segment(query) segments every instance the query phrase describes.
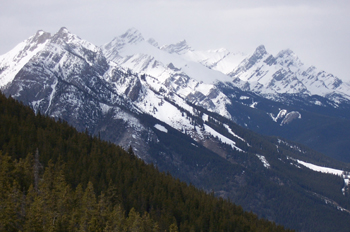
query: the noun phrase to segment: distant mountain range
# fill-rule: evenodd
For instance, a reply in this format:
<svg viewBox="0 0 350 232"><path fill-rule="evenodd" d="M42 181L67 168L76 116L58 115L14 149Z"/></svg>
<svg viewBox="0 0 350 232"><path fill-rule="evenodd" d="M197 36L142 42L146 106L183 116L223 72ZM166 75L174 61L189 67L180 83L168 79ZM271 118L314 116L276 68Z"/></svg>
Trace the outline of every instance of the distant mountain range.
<svg viewBox="0 0 350 232"><path fill-rule="evenodd" d="M102 47L104 54L109 61L126 70L155 78L154 82L147 82L155 88L172 91L185 100L208 110L222 115L241 125L257 132L269 135L278 135L307 145L334 158L344 161L349 162L350 158L346 153L350 148L349 140L350 134L341 128L350 128L349 112L350 85L333 75L320 70L312 66L307 68L291 50L285 50L278 53L275 57L267 53L263 45L259 46L252 55L245 55L241 53L232 53L224 49L204 51L195 51L184 41L174 44L161 46L153 39L145 40L137 30L131 29ZM295 119L301 119L288 126L286 125ZM332 136L329 136L329 131L333 131ZM298 127L294 123L298 121Z"/></svg>
<svg viewBox="0 0 350 232"><path fill-rule="evenodd" d="M332 231L335 227L340 231L346 231L348 227L350 204L348 183L350 166L340 161L349 161L350 120L349 85L338 78L312 67L305 67L291 50L279 52L276 57L268 54L263 46L259 46L253 54L232 53L224 49L205 51L195 51L184 41L171 45L159 46L154 39L145 40L137 30L131 29L100 48L61 28L55 35L40 31L0 57L0 87L2 92L31 106L37 113L46 114L57 119L63 119L81 131L85 131L127 148L131 146L137 156L149 163L154 163L158 168L208 191L213 190L217 195L230 198L245 209L294 229L310 231ZM308 148L304 145L325 153L325 156ZM277 137L269 137L255 133L259 133Z"/></svg>

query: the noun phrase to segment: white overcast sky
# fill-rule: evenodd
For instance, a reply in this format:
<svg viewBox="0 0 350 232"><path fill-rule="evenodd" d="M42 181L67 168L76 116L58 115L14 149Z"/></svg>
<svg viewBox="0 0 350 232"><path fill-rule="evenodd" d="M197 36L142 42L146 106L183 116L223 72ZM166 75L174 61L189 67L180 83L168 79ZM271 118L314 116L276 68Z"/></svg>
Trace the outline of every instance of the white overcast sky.
<svg viewBox="0 0 350 232"><path fill-rule="evenodd" d="M342 79L350 81L350 31L350 0L220 0L100 0L0 0L0 54L4 54L20 42L26 39L40 29L54 34L64 25L74 34L97 45L102 45L125 32L129 28L134 27L140 31L146 39L152 37L161 45L173 43L186 39L189 45L197 50L214 49L224 47L233 52L239 51L249 54L253 52L257 46L263 44L269 53L275 55L281 50L289 48L295 52L304 64L316 66L321 69L334 74Z"/></svg>

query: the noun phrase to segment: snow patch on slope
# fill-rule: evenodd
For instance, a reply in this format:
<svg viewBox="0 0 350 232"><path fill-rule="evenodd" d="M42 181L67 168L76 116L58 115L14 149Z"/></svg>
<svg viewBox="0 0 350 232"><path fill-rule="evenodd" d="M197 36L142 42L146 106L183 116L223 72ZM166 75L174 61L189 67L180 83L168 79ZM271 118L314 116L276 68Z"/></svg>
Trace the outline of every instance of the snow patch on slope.
<svg viewBox="0 0 350 232"><path fill-rule="evenodd" d="M266 156L256 154L256 155L263 164L265 168L269 169L271 166L265 157Z"/></svg>
<svg viewBox="0 0 350 232"><path fill-rule="evenodd" d="M159 124L155 124L154 126L156 129L165 133L168 133L168 130L163 126Z"/></svg>
<svg viewBox="0 0 350 232"><path fill-rule="evenodd" d="M299 160L297 160L297 162L310 169L314 171L325 173L332 174L340 176L342 175L344 171L327 167L324 167L316 165Z"/></svg>
<svg viewBox="0 0 350 232"><path fill-rule="evenodd" d="M205 124L204 125L205 131L209 132L212 136L216 137L220 140L222 141L220 142L227 143L225 144L231 145L232 148L237 150L241 152L244 152L241 148L237 147L235 142L219 133L212 128Z"/></svg>
<svg viewBox="0 0 350 232"><path fill-rule="evenodd" d="M297 111L294 111L290 112L285 116L280 125L282 126L283 125L288 124L294 120L295 119L301 119L301 114Z"/></svg>
<svg viewBox="0 0 350 232"><path fill-rule="evenodd" d="M242 141L245 142L245 140L233 132L230 127L226 124L223 124L226 129L227 129L229 133L233 135L235 137L236 137Z"/></svg>
<svg viewBox="0 0 350 232"><path fill-rule="evenodd" d="M282 126L291 122L296 119L301 119L301 114L297 111L292 111L288 113L288 111L284 109L280 110L276 117L271 113L269 114L272 119L274 122L278 122L278 120L282 119L280 126Z"/></svg>
<svg viewBox="0 0 350 232"><path fill-rule="evenodd" d="M101 109L103 114L107 114L113 107L105 104L103 103L99 103Z"/></svg>
<svg viewBox="0 0 350 232"><path fill-rule="evenodd" d="M273 121L277 122L278 119L282 118L287 114L287 110L284 109L280 110L276 117L274 117L272 113L270 115L273 120Z"/></svg>

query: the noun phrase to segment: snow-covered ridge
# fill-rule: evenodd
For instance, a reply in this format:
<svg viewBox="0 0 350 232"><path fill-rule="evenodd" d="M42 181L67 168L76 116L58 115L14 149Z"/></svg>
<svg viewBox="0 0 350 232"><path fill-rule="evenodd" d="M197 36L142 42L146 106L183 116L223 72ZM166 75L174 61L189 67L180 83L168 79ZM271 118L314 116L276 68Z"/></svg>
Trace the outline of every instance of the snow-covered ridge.
<svg viewBox="0 0 350 232"><path fill-rule="evenodd" d="M174 44L159 46L153 38L146 41L138 30L131 28L125 33L117 37L102 47L105 56L111 61L126 69L130 69L134 72L147 74L156 78L162 82L175 75L182 74L199 83L214 84L218 81L225 82L230 82L237 87L254 92L267 97L271 97L275 94L286 93L300 93L323 96L335 101L337 101L331 97L338 93L346 99L350 99L350 84L342 81L333 75L320 70L312 66L308 67L302 63L295 53L289 49L283 50L275 56L268 53L263 45L259 46L253 54L247 55L240 52L231 52L224 48L201 51L195 50L184 40ZM14 59L14 54L23 49L32 37L11 52L0 57L0 85L4 86L12 80L16 72L41 49L45 40L41 38L41 45L28 49L27 54L21 54L22 63L14 60L15 65L3 62ZM50 39L69 44L79 44L83 48L97 53L100 48L72 34L64 27ZM48 33L40 31L35 37L46 38ZM72 46L73 51L77 50Z"/></svg>
<svg viewBox="0 0 350 232"><path fill-rule="evenodd" d="M297 163L302 165L314 171L329 174L340 176L344 181L344 187L342 188L342 192L344 196L346 194L346 190L349 188L350 172L348 171L341 170L328 167L325 167L317 165L303 161L289 157L286 158L289 159L290 159L297 162ZM294 164L292 163L291 163L292 165Z"/></svg>
<svg viewBox="0 0 350 232"><path fill-rule="evenodd" d="M231 72L228 75L234 78L234 83L237 87L257 93L263 96L272 97L275 95L284 93L299 94L317 95L325 97L330 94L337 93L350 100L350 84L343 81L331 74L320 70L312 66L309 67L303 64L294 52L288 49L280 52L275 56L268 54L264 46L259 46L254 53L246 58Z"/></svg>
<svg viewBox="0 0 350 232"><path fill-rule="evenodd" d="M99 47L87 41L80 38L76 35L71 33L67 28L63 27L51 38L52 42L53 42L57 44L61 44L64 43L74 45L73 48L77 45L79 45L78 48L81 47L85 48L87 50L94 51L92 52L97 52L101 49Z"/></svg>
<svg viewBox="0 0 350 232"><path fill-rule="evenodd" d="M94 63L94 57L91 56L91 54L86 55L86 51L90 51L94 53L98 53L101 51L100 48L87 41L81 39L77 36L69 32L66 28L62 27L57 33L51 36L51 34L43 31L39 31L33 36L17 45L16 47L4 55L0 56L0 89L12 81L20 70L33 58L40 52L46 49L51 50L49 51L60 50L60 45L68 45L71 52L81 55L81 57L84 57L85 61L91 65ZM48 45L51 48L47 48Z"/></svg>
<svg viewBox="0 0 350 232"><path fill-rule="evenodd" d="M230 81L231 79L222 73L217 71L211 70L197 62L196 60L187 59L183 56L175 51L169 52L164 48L171 47L187 47L186 41L183 41L178 44L164 46L160 48L157 47L144 40L142 36L139 32L132 31L132 35L137 34L137 38L132 39L132 42L125 41L126 34L130 34L130 30L128 32L116 38L111 42L102 47L104 53L108 60L115 62L124 68L129 69L136 73L144 73L163 80L169 78L169 76L179 73L183 73L189 76L190 78L202 83L212 84L218 81ZM191 49L186 49L186 51L191 51ZM179 72L174 71L179 69ZM171 63L171 67L167 67L170 65Z"/></svg>
<svg viewBox="0 0 350 232"><path fill-rule="evenodd" d="M165 45L160 47L160 49L165 51L169 53L173 53L182 54L192 50L192 48L187 44L186 40L182 40L176 44Z"/></svg>
<svg viewBox="0 0 350 232"><path fill-rule="evenodd" d="M174 44L159 46L157 42L153 39L145 41L140 32L133 28L123 35L115 38L112 42L103 46L103 51L107 58L126 69L130 69L136 73L144 73L154 77L163 83L168 82L175 76L188 76L187 81L182 81L181 85L175 84L176 80L172 82L172 87L178 91L182 91L182 96L186 98L185 92L188 94L188 89L184 91L184 87L190 86L185 82L191 81L196 84L217 84L218 82L230 82L234 86L247 91L252 91L264 97L272 99L278 99L277 96L284 93L318 95L328 98L329 100L341 102L344 99L350 99L350 84L344 82L331 74L325 72L318 69L313 66L309 67L303 64L294 52L289 49L283 50L275 56L269 54L263 45L259 46L253 54L247 55L239 52L233 53L224 48L201 51L195 50L184 40ZM254 109L258 104L254 102L249 105ZM335 94L343 97L334 99ZM125 38L133 38L129 43ZM191 96L197 91L192 89Z"/></svg>
<svg viewBox="0 0 350 232"><path fill-rule="evenodd" d="M231 72L246 56L245 54L240 52L234 53L230 52L224 48L219 49L204 51L200 51L190 50L183 54L182 55L185 59L189 59L188 60L197 62L213 70L219 71L223 73L223 74L227 74Z"/></svg>
<svg viewBox="0 0 350 232"><path fill-rule="evenodd" d="M303 65L292 51L286 50L281 52L275 57L268 54L264 46L259 46L252 56L245 56L240 53L232 53L224 49L201 51L194 50L184 41L171 45L159 47L155 40L145 40L140 32L135 29L131 29L100 48L72 34L65 28L61 28L57 33L53 35L40 31L33 37L12 52L8 53L9 57L19 57L17 53L26 54L17 62L13 62L14 71L9 75L5 75L7 70L12 70L4 66L0 66L1 75L12 78L2 81L6 84L22 69L25 64L44 49L46 53L41 53L47 63L51 65L52 71L66 81L71 81L90 94L97 94L84 84L90 83L92 87L98 78L101 78L113 87L113 93L126 99L132 103L139 112L148 113L172 127L185 133L191 133L193 138L204 136L204 132L218 138L223 142L229 144L234 148L239 150L234 141L224 136L220 135L214 130L205 126L202 131L195 129L192 121L184 116L184 112L179 107L195 115L194 109L187 102L201 106L208 110L219 114L232 120L232 116L225 107L232 102L218 87L218 82L228 82L238 85L242 82L232 82L232 78L224 73L236 74L248 82L252 81L263 89L263 84L270 84L267 71L275 69L281 71L273 73L273 79L278 82L285 79L284 70L289 73L298 72L298 67ZM271 119L283 125L301 117L300 113L296 111L288 112L282 108L276 117L271 113ZM82 79L77 79L75 73L86 66L94 67L97 63L99 67L97 79L84 80L87 83L82 83ZM50 75L51 80L42 87L50 92L44 112L48 113L52 102L57 92L56 89L59 84L55 75ZM33 107L44 103L43 99L35 99L32 101ZM244 142L242 138L235 134L228 126L224 125L230 134ZM122 70L129 75L118 77L118 70ZM249 100L247 95L241 95L240 100ZM101 108L103 114L108 113L108 107ZM308 73L316 72L314 68L309 68ZM250 107L256 107L257 102L252 102ZM251 70L258 71L249 77ZM261 69L253 69L261 64ZM225 71L220 68L225 66ZM321 76L326 74L317 74Z"/></svg>
<svg viewBox="0 0 350 232"><path fill-rule="evenodd" d="M192 51L187 45L185 40L176 45L159 48L153 45L157 43L153 40L145 41L139 32L129 31L127 33L115 38L112 42L105 45L102 48L104 54L111 63L126 70L131 70L133 73L146 74L145 84L156 90L166 90L165 96L174 93L186 100L201 106L209 110L220 114L231 119L230 115L227 111L225 106L230 103L227 97L216 88L215 83L218 81L230 81L230 78L222 73L208 68L197 62L186 59L180 54L180 50L184 52ZM129 38L128 34L137 35L137 39L132 39L132 43L126 42L124 38ZM170 53L167 50L172 49ZM174 49L179 48L179 50Z"/></svg>

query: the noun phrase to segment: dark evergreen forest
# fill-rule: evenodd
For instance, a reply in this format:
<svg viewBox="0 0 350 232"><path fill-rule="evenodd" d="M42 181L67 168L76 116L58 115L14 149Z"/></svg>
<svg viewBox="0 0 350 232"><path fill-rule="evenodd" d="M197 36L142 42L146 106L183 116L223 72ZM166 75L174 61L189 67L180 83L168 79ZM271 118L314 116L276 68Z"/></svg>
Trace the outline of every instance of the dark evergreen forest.
<svg viewBox="0 0 350 232"><path fill-rule="evenodd" d="M91 136L88 132L80 133L63 121L50 118L39 113L35 115L31 108L1 94L0 101L0 231L199 231L286 231L283 227L258 217L252 213L244 212L242 208L225 199L215 197L213 193L209 194L192 186L172 177L169 173L160 172L152 165L146 164L135 156L131 147L126 151L112 143L103 141L97 136Z"/></svg>

